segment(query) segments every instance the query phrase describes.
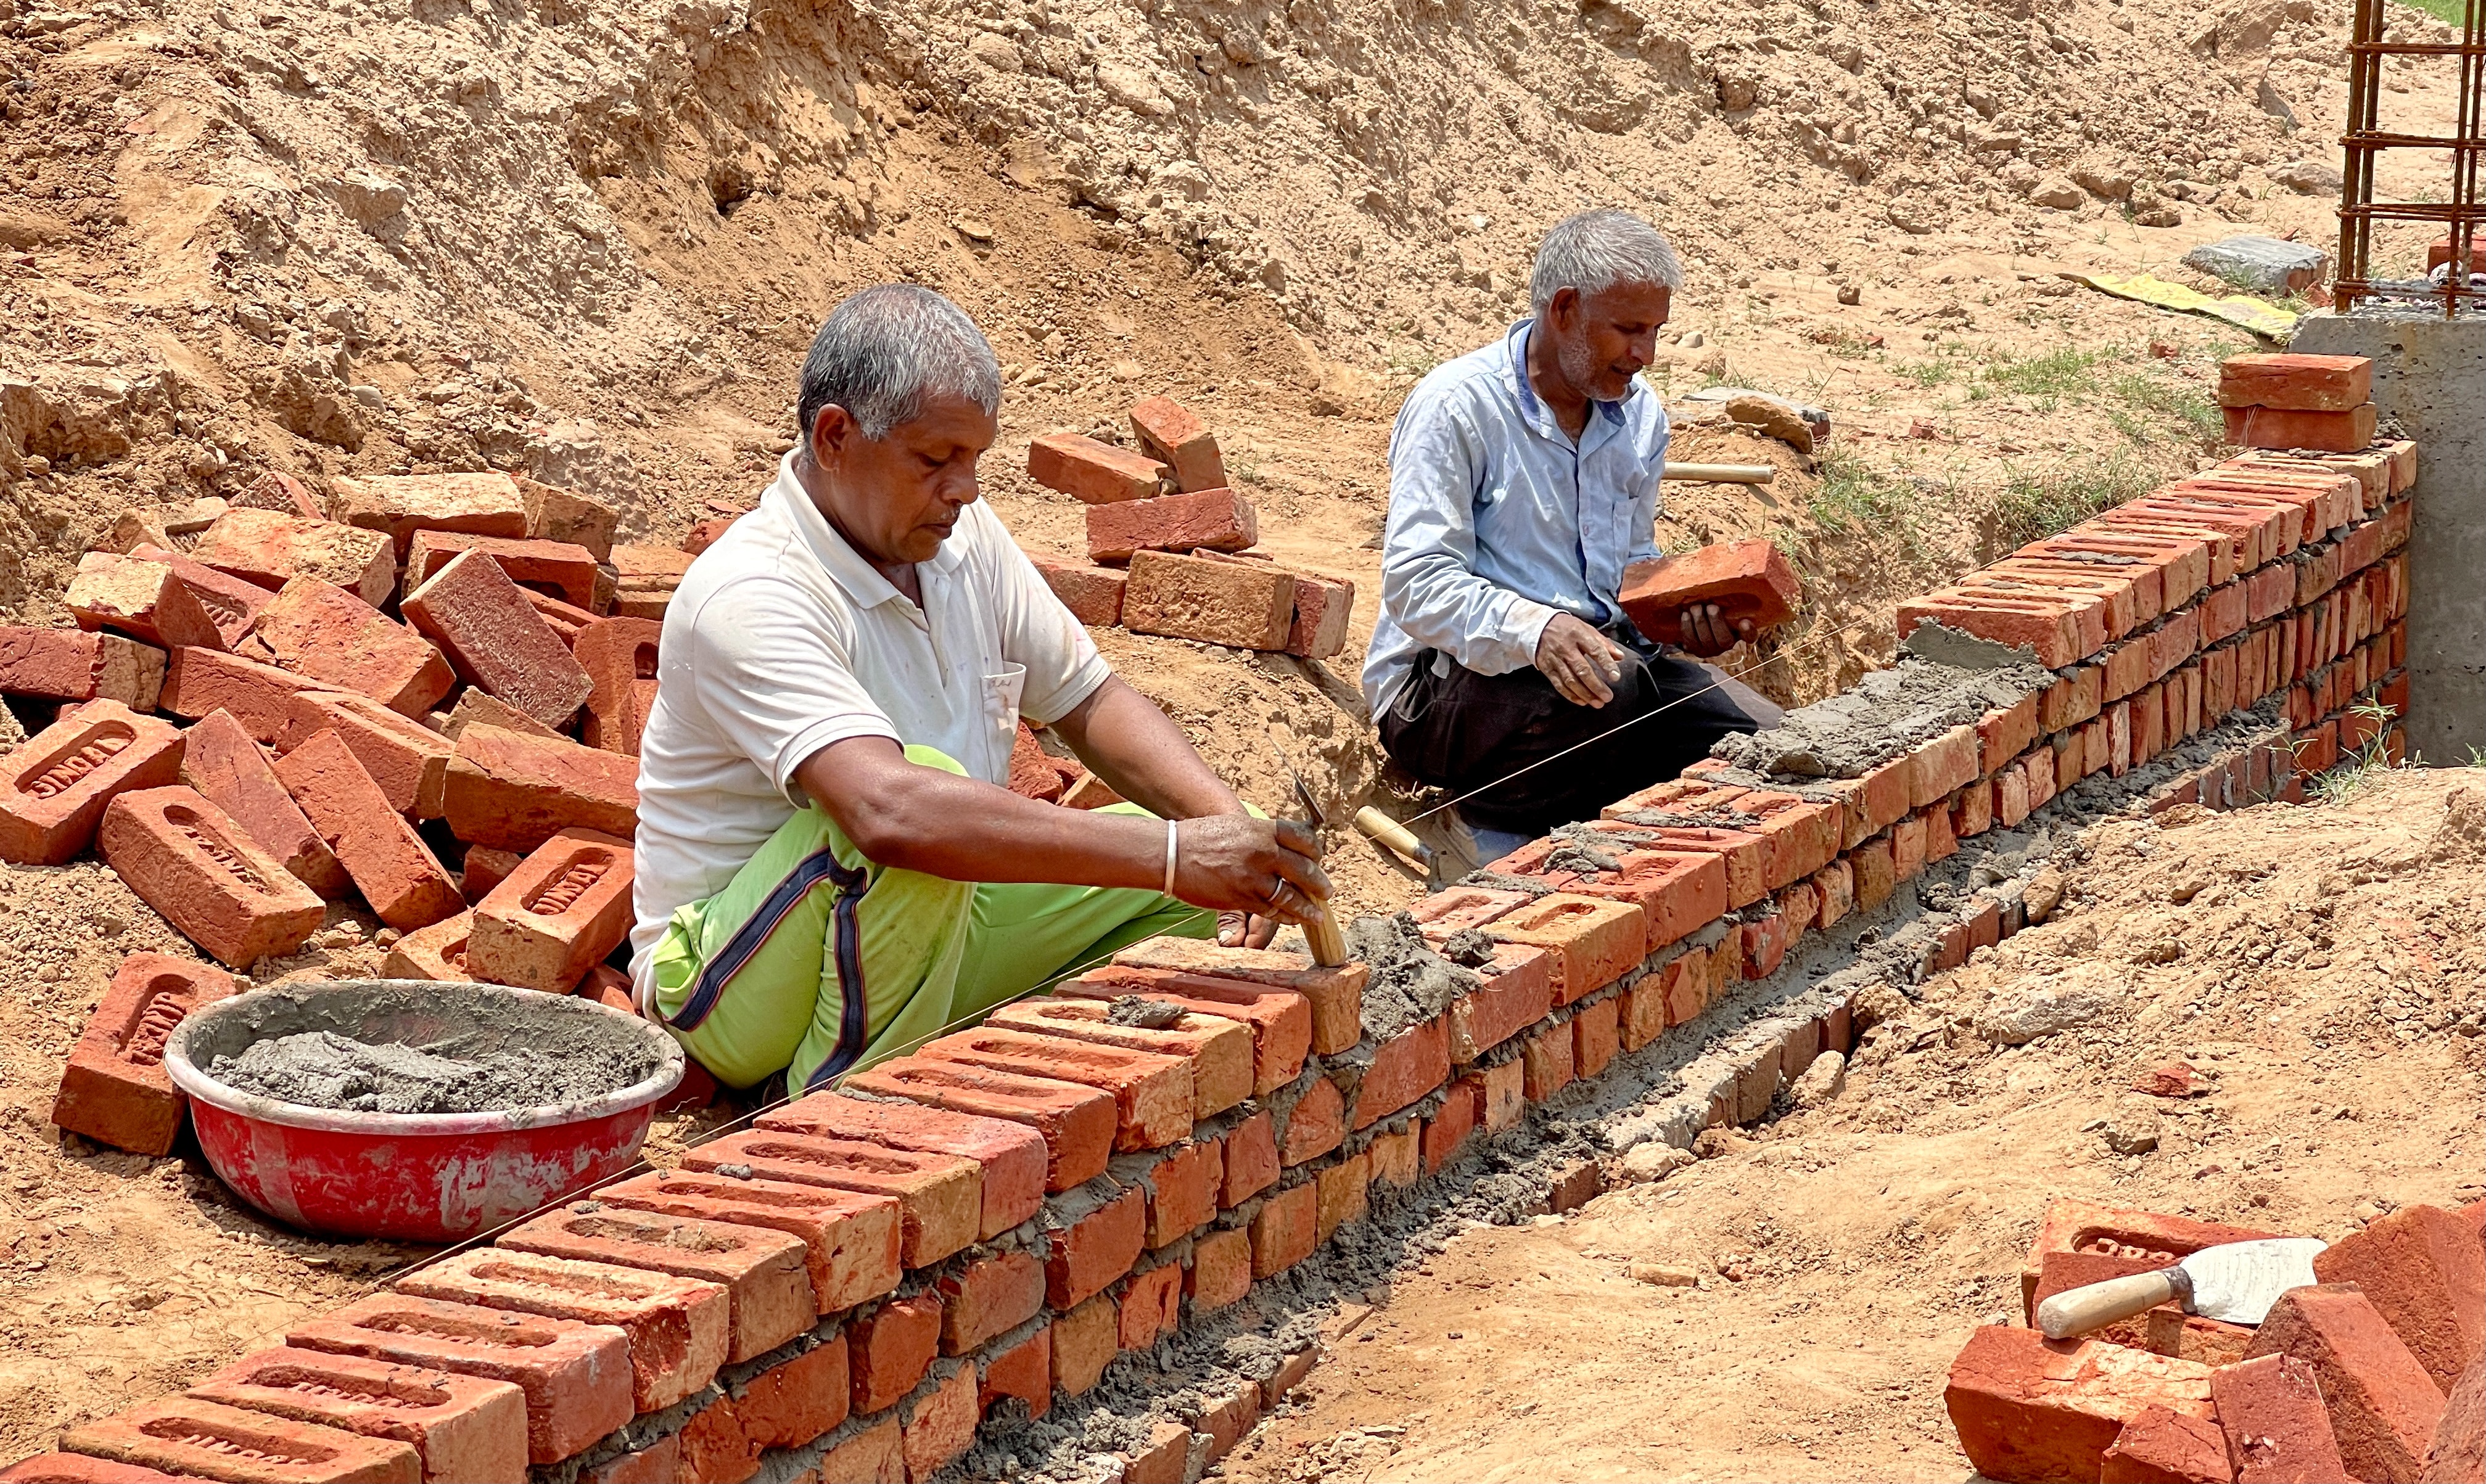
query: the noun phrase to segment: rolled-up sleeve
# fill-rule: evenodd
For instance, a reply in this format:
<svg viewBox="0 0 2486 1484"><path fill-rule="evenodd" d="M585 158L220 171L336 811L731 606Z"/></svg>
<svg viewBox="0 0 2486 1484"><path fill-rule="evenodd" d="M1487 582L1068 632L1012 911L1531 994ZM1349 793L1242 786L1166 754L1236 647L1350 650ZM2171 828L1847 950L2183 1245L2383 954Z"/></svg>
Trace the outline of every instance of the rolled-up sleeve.
<svg viewBox="0 0 2486 1484"><path fill-rule="evenodd" d="M1466 387L1420 388L1401 410L1390 449L1391 491L1382 572L1382 602L1408 637L1479 674L1502 674L1531 666L1543 629L1558 611L1477 575L1476 502L1488 470L1484 449Z"/></svg>

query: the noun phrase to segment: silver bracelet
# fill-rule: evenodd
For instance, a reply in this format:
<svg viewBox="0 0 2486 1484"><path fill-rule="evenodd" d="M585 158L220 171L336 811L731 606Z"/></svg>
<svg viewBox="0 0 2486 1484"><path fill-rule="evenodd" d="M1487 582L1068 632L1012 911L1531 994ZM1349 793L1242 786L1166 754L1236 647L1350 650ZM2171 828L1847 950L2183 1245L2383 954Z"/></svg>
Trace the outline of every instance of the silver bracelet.
<svg viewBox="0 0 2486 1484"><path fill-rule="evenodd" d="M1165 853L1165 868L1163 893L1170 897L1174 895L1178 856L1178 822L1168 818Z"/></svg>

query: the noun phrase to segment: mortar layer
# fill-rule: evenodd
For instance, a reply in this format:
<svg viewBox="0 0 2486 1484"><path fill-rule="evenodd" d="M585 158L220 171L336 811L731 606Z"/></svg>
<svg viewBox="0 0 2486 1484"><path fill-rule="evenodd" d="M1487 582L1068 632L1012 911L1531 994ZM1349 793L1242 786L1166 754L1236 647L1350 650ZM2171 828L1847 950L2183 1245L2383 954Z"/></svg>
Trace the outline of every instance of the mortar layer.
<svg viewBox="0 0 2486 1484"><path fill-rule="evenodd" d="M243 1092L313 1108L394 1113L443 1113L513 1111L586 1101L628 1086L653 1073L656 1058L643 1050L621 1048L552 1025L547 1030L550 1045L459 1055L452 1042L421 1047L400 1043L366 1043L327 1031L305 1031L256 1042L236 1057L216 1056L208 1070L217 1080Z"/></svg>
<svg viewBox="0 0 2486 1484"><path fill-rule="evenodd" d="M1367 964L1370 976L1362 995L1363 1029L1379 1042L1444 1013L1461 997L1474 993L1483 982L1477 975L1435 953L1411 914L1360 917L1347 930L1350 956Z"/></svg>
<svg viewBox="0 0 2486 1484"><path fill-rule="evenodd" d="M1780 728L1721 740L1712 755L1740 769L1796 778L1856 778L1958 726L1975 723L1990 710L2006 708L2053 684L2056 676L2038 665L2021 663L1973 670L1904 655L1896 668L1867 674L1851 690L1786 714Z"/></svg>

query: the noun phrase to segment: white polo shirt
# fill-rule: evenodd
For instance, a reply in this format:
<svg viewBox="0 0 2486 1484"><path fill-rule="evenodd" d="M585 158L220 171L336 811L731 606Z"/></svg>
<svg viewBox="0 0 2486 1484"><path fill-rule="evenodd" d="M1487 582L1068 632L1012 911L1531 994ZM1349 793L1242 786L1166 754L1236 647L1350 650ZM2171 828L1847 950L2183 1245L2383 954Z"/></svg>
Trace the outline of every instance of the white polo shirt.
<svg viewBox="0 0 2486 1484"><path fill-rule="evenodd" d="M1043 726L1080 705L1111 673L1086 630L1051 591L985 503L972 503L931 559L917 565L924 606L909 600L837 534L794 477L790 453L757 506L693 563L669 605L661 635L657 697L642 738L633 952L644 964L677 908L720 892L764 841L809 800L794 776L823 746L870 734L940 749L975 778L1006 786L1018 718Z"/></svg>

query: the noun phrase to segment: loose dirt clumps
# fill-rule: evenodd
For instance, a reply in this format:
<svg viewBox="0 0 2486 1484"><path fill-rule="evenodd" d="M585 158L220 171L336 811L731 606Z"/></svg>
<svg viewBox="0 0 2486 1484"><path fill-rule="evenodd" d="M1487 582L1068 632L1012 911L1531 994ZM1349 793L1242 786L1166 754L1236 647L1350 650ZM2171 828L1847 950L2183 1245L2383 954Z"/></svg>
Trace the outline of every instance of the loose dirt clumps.
<svg viewBox="0 0 2486 1484"><path fill-rule="evenodd" d="M1710 1158L1611 1192L1567 1218L1472 1229L1394 1285L1389 1299L1313 1372L1307 1398L1227 1462L1229 1477L1279 1480L1540 1476L1550 1456L1572 1477L1927 1478L1963 1469L1941 1398L1946 1371L1974 1325L2020 1321L2019 1271L2046 1207L2066 1196L2333 1240L2403 1204L2466 1204L2486 1195L2476 1102L2486 1087L2486 857L2475 844L2486 811L2486 775L2465 770L2379 774L2340 804L2108 821L2088 831L2053 917L1893 1002L1864 1036L1837 1095L1708 1145ZM2123 1010L2004 1046L1986 1038L1978 1017L2040 985L2103 973L2121 984ZM1691 1270L1693 1287L1634 1279L1636 1264ZM2178 1097L2142 1092L2176 1062L2190 1069Z"/></svg>

